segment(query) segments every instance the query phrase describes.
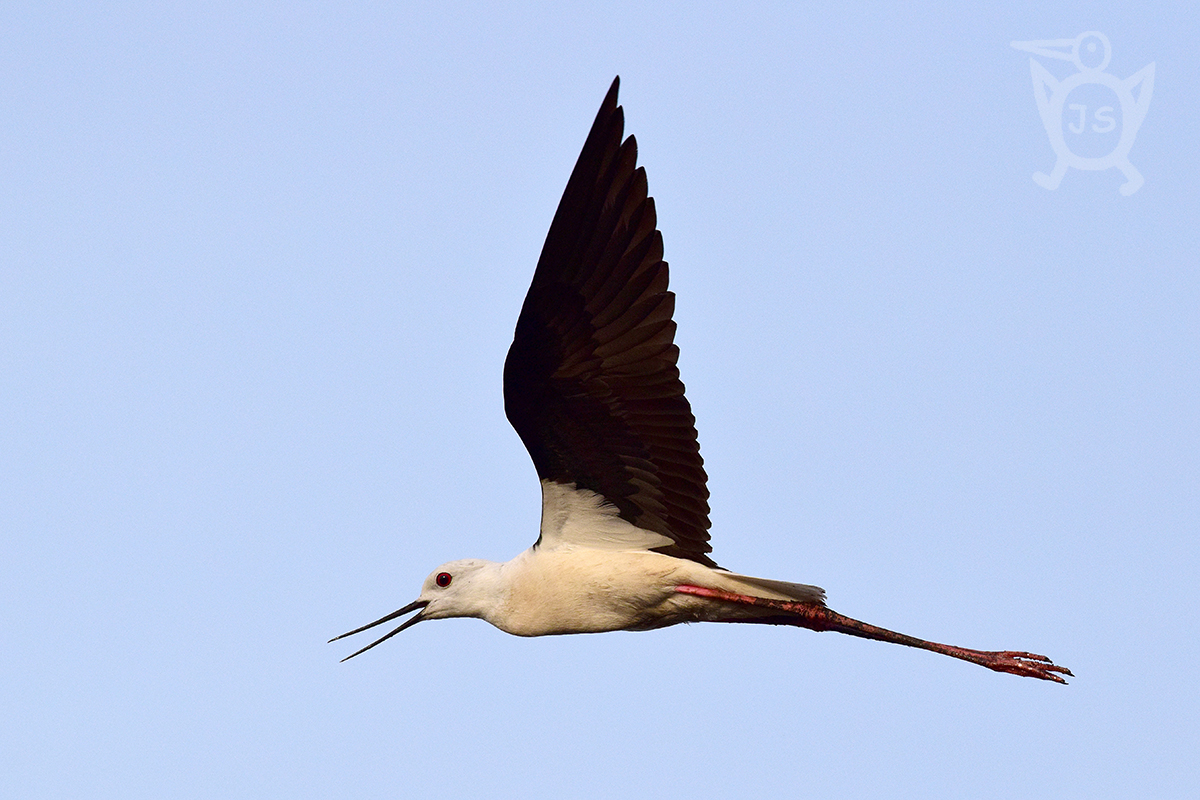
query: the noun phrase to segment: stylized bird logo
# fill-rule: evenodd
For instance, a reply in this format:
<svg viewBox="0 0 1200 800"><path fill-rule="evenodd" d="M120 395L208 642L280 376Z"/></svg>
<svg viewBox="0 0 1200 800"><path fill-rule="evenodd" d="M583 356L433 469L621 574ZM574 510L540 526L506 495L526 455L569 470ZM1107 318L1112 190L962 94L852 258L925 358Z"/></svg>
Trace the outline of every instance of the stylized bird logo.
<svg viewBox="0 0 1200 800"><path fill-rule="evenodd" d="M1155 66L1152 62L1125 80L1121 80L1103 71L1111 59L1111 44L1103 33L1089 30L1072 39L1042 40L1010 43L1012 47L1038 55L1072 62L1079 71L1060 82L1036 60L1030 59L1035 96L1042 121L1057 159L1051 174L1036 172L1032 180L1048 190L1056 190L1068 167L1096 171L1117 167L1127 180L1119 189L1122 195L1131 195L1142 186L1144 178L1128 159L1135 137L1145 117L1152 94ZM1103 133L1117 128L1112 106L1101 106L1093 112L1093 122L1088 128L1087 104L1073 103L1067 107L1074 113L1064 120L1064 105L1074 89L1090 85L1106 87L1116 96L1120 109L1120 128L1116 143L1109 152L1097 157L1082 156L1073 151L1067 141L1066 133L1080 134L1090 129L1093 133Z"/></svg>

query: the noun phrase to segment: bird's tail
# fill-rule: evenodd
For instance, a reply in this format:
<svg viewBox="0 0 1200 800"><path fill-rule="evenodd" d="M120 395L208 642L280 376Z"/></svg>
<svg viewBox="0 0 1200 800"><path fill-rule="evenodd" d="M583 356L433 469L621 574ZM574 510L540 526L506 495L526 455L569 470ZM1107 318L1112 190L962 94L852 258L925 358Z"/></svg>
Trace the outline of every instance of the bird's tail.
<svg viewBox="0 0 1200 800"><path fill-rule="evenodd" d="M721 577L728 582L730 591L758 596L773 600L782 600L821 605L825 604L825 592L821 587L743 575L734 573L722 573Z"/></svg>

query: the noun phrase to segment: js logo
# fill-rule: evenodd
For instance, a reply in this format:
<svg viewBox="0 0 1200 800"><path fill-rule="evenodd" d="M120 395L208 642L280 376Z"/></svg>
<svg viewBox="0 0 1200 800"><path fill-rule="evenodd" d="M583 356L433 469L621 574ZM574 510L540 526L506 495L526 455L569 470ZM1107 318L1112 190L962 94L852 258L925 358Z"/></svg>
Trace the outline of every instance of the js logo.
<svg viewBox="0 0 1200 800"><path fill-rule="evenodd" d="M1057 189L1069 166L1084 170L1102 170L1117 167L1127 179L1118 191L1130 196L1142 186L1143 177L1127 158L1148 107L1152 93L1155 66L1152 62L1127 79L1120 80L1103 71L1111 57L1111 45L1104 34L1090 30L1073 39L1012 42L1012 47L1042 56L1071 61L1079 71L1060 82L1036 60L1030 59L1035 98L1041 118L1057 160L1050 174L1035 172L1032 180L1048 190Z"/></svg>
<svg viewBox="0 0 1200 800"><path fill-rule="evenodd" d="M1103 106L1095 112L1095 122L1092 126L1092 130L1097 133L1106 133L1113 130L1116 126L1116 120L1111 116L1114 110L1112 106ZM1072 103L1068 107L1071 111L1079 113L1077 122L1068 122L1067 127L1072 133L1079 134L1083 133L1086 127L1087 104Z"/></svg>

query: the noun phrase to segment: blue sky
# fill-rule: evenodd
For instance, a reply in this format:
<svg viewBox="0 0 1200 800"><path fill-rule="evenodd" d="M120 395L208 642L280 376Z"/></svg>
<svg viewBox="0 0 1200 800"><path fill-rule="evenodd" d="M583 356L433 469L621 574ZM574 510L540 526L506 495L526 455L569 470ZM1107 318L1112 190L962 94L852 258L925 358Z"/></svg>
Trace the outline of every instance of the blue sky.
<svg viewBox="0 0 1200 800"><path fill-rule="evenodd" d="M3 531L0 780L11 797L1014 797L1184 797L1196 792L1200 441L1197 10L1189 4L900 4L831 11L794 5L608 4L495 9L475 4L73 4L6 2L0 10L0 518ZM830 634L752 626L684 626L652 633L515 639L472 619L420 625L357 660L337 663L357 645L325 640L410 602L431 568L455 557L509 558L535 539L540 500L532 465L501 410L501 366L544 234L596 109L615 74L657 205L677 302L681 362L711 480L714 557L736 571L823 586L837 611L903 632L969 647L1042 651L1077 674L1069 687L1001 675L936 655ZM1111 40L1109 74L1122 79L1155 62L1153 97L1128 157L1146 183L1126 198L1119 171L1069 171L1053 192L1031 181L1056 161L1033 95L1031 56L1061 81L1074 66L1010 48L1011 40L1072 38L1093 29ZM1085 133L1079 147L1102 153L1111 141ZM1112 102L1094 85L1070 103Z"/></svg>

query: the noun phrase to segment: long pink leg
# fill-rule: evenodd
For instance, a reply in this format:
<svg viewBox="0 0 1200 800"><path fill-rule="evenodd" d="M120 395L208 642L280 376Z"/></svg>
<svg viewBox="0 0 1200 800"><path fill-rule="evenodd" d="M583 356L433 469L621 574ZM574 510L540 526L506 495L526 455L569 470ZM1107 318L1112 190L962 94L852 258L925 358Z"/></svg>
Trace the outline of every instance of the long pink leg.
<svg viewBox="0 0 1200 800"><path fill-rule="evenodd" d="M980 651L928 641L875 626L840 614L822 605L762 598L691 585L676 586L677 592L743 605L755 606L782 612L787 615L771 615L753 619L730 617L727 622L764 622L790 624L818 631L835 631L864 638L894 643L927 650L971 662L996 671L1066 683L1060 675L1073 676L1069 669L1056 665L1047 657L1031 653L1015 651Z"/></svg>

